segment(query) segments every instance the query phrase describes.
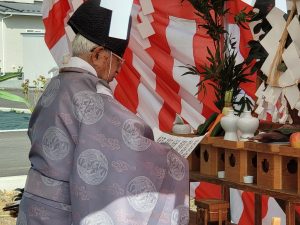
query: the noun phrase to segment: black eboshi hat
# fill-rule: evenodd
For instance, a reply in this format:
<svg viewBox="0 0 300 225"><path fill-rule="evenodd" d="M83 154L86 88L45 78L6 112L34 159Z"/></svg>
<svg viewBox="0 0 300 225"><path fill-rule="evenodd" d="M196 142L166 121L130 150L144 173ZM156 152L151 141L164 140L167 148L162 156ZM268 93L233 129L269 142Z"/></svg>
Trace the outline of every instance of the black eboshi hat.
<svg viewBox="0 0 300 225"><path fill-rule="evenodd" d="M101 7L100 4L101 0L87 0L76 10L69 20L68 23L76 34L78 33L80 34L89 40L112 51L114 53L123 58L124 53L129 41L130 30L131 26L131 18L129 20L127 38L126 40L110 37L109 36L110 25L111 23L112 11L108 9Z"/></svg>

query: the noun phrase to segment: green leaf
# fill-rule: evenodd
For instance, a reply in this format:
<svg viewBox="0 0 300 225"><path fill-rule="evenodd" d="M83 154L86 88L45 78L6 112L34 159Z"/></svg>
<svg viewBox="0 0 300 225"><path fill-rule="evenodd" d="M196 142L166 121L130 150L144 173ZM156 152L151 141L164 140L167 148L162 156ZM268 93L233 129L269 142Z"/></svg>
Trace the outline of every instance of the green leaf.
<svg viewBox="0 0 300 225"><path fill-rule="evenodd" d="M27 101L28 100L20 96L13 94L10 93L6 91L1 91L0 89L0 98L11 101L18 102L26 104L26 105L32 112L31 107L30 103Z"/></svg>
<svg viewBox="0 0 300 225"><path fill-rule="evenodd" d="M18 77L20 77L21 74L18 72L14 73L7 73L4 75L0 76L0 82L2 82L6 80Z"/></svg>

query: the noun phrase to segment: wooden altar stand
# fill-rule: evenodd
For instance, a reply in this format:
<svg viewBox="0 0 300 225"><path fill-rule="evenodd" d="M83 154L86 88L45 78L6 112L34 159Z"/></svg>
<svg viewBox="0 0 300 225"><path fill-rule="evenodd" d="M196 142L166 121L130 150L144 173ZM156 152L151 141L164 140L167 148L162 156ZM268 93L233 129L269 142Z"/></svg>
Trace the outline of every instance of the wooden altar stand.
<svg viewBox="0 0 300 225"><path fill-rule="evenodd" d="M190 177L190 181L202 181L219 185L222 187L222 199L229 202L229 189L232 188L255 193L255 213L254 217L255 225L262 225L262 195L267 195L281 200L285 203L286 225L297 225L295 221L295 206L300 204L300 150L289 147L276 144L266 144L250 142L238 142L226 141L221 138L209 138L201 142L201 147L200 154L192 153L189 157ZM243 175L254 175L254 184L247 184L243 183ZM225 170L225 179L217 178L217 174L212 174L212 171L220 171ZM216 164L216 159L224 161ZM205 167L205 171L200 169Z"/></svg>

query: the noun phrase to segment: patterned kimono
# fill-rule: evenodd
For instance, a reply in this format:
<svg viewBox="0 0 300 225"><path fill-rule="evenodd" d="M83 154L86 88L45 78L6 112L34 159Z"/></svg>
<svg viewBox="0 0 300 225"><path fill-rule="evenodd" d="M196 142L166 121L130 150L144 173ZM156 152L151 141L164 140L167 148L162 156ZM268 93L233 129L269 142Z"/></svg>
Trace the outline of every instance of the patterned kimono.
<svg viewBox="0 0 300 225"><path fill-rule="evenodd" d="M112 96L109 87L96 77L92 70L73 67L62 68L60 75L52 79L39 101L31 117L28 133L32 145L29 156L32 166L29 172L25 188L25 192L21 201L17 225L146 225L188 225L188 205L188 162L167 146L154 142L152 130L141 119L118 103Z"/></svg>

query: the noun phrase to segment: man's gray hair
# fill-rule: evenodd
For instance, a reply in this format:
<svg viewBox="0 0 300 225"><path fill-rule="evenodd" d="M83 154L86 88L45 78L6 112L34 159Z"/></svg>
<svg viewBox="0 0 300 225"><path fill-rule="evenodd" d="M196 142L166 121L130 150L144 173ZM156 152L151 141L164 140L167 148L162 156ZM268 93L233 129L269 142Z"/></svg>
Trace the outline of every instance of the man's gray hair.
<svg viewBox="0 0 300 225"><path fill-rule="evenodd" d="M94 48L99 46L98 45L90 41L81 35L79 34L77 34L74 39L72 43L72 56L77 57L78 57L83 54L88 53Z"/></svg>

